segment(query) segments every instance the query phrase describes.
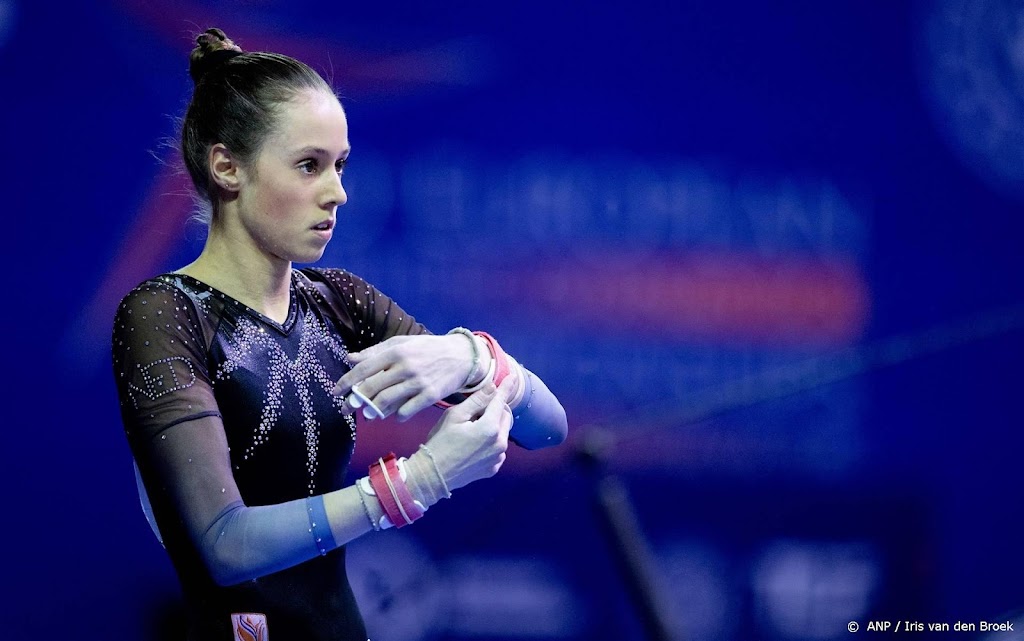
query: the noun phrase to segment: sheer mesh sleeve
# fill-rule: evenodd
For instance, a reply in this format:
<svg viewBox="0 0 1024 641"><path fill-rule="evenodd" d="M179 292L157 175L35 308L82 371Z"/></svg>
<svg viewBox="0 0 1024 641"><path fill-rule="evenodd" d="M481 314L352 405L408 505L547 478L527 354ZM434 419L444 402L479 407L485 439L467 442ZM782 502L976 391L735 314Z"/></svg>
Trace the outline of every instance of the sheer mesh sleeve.
<svg viewBox="0 0 1024 641"><path fill-rule="evenodd" d="M177 423L207 416L219 416L206 365L205 344L202 325L188 297L169 284L152 281L135 289L124 298L115 319L112 341L113 364L124 427L131 443L150 440Z"/></svg>
<svg viewBox="0 0 1024 641"><path fill-rule="evenodd" d="M526 368L522 368L525 375L525 393L520 403L514 410L514 424L509 436L512 441L527 449L540 449L560 444L566 439L568 428L566 414L561 404L540 378Z"/></svg>
<svg viewBox="0 0 1024 641"><path fill-rule="evenodd" d="M225 586L295 565L335 546L326 527L327 540L317 544L311 513L323 513L322 497L291 501L271 506L245 507L232 475L227 441L206 365L204 326L190 299L170 284L150 281L124 298L116 316L112 344L113 362L124 427L166 546L178 559L199 558L214 581Z"/></svg>
<svg viewBox="0 0 1024 641"><path fill-rule="evenodd" d="M403 309L389 297L364 280L344 270L333 268L316 268L305 273L327 285L333 294L325 296L327 304L331 307L336 317L351 330L354 340L351 351L359 351L394 336L407 335L430 334L429 330Z"/></svg>

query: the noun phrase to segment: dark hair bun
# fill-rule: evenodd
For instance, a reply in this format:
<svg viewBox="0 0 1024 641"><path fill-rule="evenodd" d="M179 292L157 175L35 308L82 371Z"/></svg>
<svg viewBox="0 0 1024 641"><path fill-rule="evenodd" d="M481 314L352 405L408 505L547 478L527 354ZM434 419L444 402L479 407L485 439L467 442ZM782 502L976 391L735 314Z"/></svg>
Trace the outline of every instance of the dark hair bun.
<svg viewBox="0 0 1024 641"><path fill-rule="evenodd" d="M226 36L224 32L217 28L211 28L196 36L197 45L190 54L189 72L194 84L198 84L208 72L226 62L230 59L242 53L242 49Z"/></svg>

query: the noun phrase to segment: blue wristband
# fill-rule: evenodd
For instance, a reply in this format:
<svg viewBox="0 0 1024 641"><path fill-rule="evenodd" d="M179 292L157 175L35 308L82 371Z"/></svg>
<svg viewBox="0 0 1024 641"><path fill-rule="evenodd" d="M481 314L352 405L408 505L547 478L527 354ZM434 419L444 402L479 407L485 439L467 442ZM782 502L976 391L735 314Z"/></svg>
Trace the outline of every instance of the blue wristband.
<svg viewBox="0 0 1024 641"><path fill-rule="evenodd" d="M306 506L310 524L310 531L313 536L314 541L321 556L326 555L328 551L333 550L337 545L330 527L327 517L323 495L306 498Z"/></svg>

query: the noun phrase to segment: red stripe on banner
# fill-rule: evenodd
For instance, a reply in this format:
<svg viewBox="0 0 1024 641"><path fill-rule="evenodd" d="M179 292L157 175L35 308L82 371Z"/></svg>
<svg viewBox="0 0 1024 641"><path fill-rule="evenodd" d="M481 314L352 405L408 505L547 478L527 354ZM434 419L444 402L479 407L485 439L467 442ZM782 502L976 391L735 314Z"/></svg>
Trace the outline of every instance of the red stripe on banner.
<svg viewBox="0 0 1024 641"><path fill-rule="evenodd" d="M144 0L119 0L118 5L137 22L148 27L169 46L182 53L183 73L187 70L187 55L195 45L194 36L206 28L217 26L224 28L230 38L246 51L271 51L295 57L327 76L329 82L333 81L332 77L343 78L346 92L382 92L392 95L434 85L466 85L475 83L485 73L486 61L489 57L480 43L470 40L457 40L418 50L387 53L360 50L341 45L338 41L309 34L276 33L273 29L247 26L244 7L212 7L206 4L170 3L155 3Z"/></svg>
<svg viewBox="0 0 1024 641"><path fill-rule="evenodd" d="M857 265L839 258L801 258L786 256L769 260L740 252L675 254L656 257L594 251L586 259L544 263L522 273L508 275L516 284L516 291L529 292L522 304L552 315L561 325L584 325L595 330L630 330L646 334L671 333L695 338L734 339L775 344L848 344L859 338L866 327L870 306L869 290Z"/></svg>

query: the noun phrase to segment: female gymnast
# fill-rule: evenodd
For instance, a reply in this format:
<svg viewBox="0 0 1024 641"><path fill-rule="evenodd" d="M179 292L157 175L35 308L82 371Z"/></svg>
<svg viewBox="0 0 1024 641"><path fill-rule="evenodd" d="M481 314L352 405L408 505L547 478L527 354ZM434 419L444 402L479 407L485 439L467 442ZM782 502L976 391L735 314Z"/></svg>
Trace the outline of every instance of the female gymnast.
<svg viewBox="0 0 1024 641"><path fill-rule="evenodd" d="M345 572L345 543L369 532L409 525L457 489L498 472L510 441L528 449L559 444L568 432L564 409L541 380L516 362L488 333L460 328L435 336L373 286L349 272L330 268L292 268L319 260L336 228L338 208L348 200L341 179L350 151L346 115L333 90L320 75L299 60L270 52L243 52L218 28L198 35L189 65L195 88L182 125L181 149L194 186L210 206L209 232L202 252L191 264L141 283L121 301L112 330L113 365L124 427L162 541L179 577L186 606L188 639L195 641L290 639L364 641L368 637ZM383 452L355 484L345 484L356 435L356 412L366 421L394 415L403 421L433 404L446 408L422 446L405 458Z"/></svg>

